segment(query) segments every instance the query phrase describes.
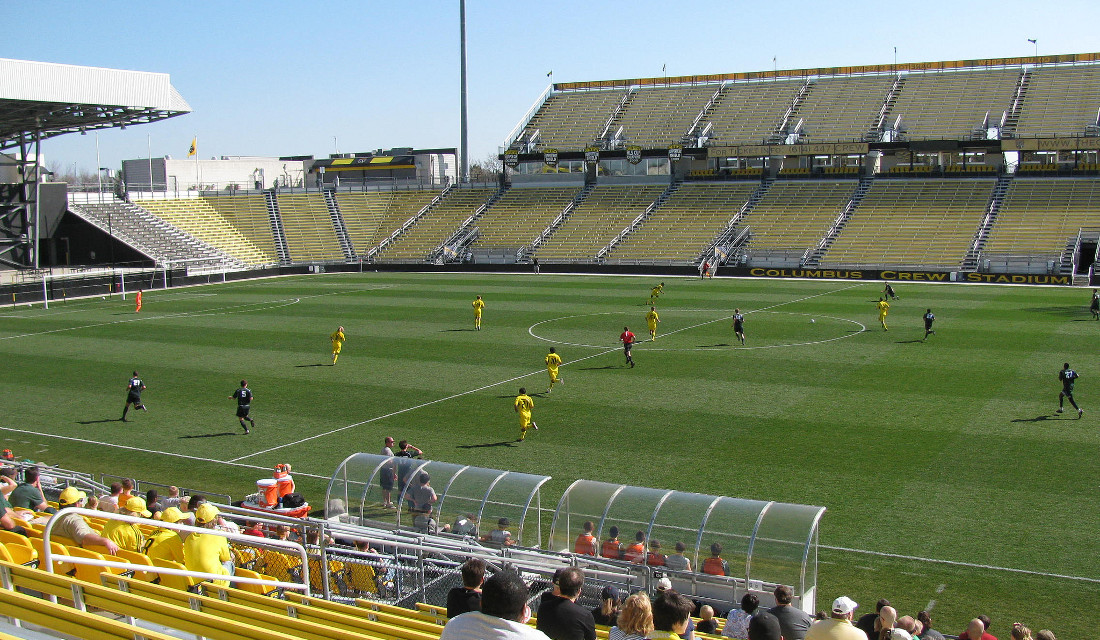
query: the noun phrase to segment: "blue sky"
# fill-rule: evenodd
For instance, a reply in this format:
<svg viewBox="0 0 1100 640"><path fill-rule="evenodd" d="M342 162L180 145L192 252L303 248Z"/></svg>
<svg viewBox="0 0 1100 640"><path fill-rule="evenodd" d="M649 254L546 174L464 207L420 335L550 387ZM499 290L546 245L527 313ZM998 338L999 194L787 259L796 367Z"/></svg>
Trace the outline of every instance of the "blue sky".
<svg viewBox="0 0 1100 640"><path fill-rule="evenodd" d="M91 4L41 0L37 2L5 2L3 13L9 36L0 47L0 57L170 73L172 83L191 104L193 113L160 123L99 133L103 166L117 167L122 159L147 157L150 138L153 156L185 157L192 137L198 135L200 156L330 154L337 138L341 153L399 146L458 147L459 138L458 0L282 2L99 2ZM1096 16L1095 1L1033 2L862 2L623 1L613 2L467 0L469 132L471 160L493 153L548 84L548 70L558 82L654 76L700 74L771 69L774 55L780 68L891 63L895 45L900 62L1029 55L1034 51L1027 38L1037 38L1039 54L1100 51L1095 29L1074 27ZM49 162L95 170L95 136L70 135L45 142L42 150Z"/></svg>

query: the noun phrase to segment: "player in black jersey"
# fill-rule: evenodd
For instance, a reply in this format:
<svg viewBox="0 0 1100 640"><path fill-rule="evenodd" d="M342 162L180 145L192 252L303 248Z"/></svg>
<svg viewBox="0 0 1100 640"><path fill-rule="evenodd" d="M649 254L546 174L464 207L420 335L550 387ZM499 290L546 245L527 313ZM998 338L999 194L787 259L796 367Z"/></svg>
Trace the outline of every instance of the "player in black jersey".
<svg viewBox="0 0 1100 640"><path fill-rule="evenodd" d="M1068 398L1072 406L1077 410L1079 418L1083 416L1083 410L1077 405L1073 396L1074 385L1076 380L1080 377L1078 373L1071 369L1069 363L1064 363L1064 368L1059 372L1058 377L1063 384L1063 388L1059 395L1059 406L1057 413L1063 413L1063 400Z"/></svg>
<svg viewBox="0 0 1100 640"><path fill-rule="evenodd" d="M733 326L736 336L742 345L745 346L744 323L744 315L736 308L733 317Z"/></svg>
<svg viewBox="0 0 1100 640"><path fill-rule="evenodd" d="M126 422L126 416L131 405L136 409L147 411L147 410L141 399L141 392L147 388L138 376L138 372L134 371L127 388L128 395L120 421Z"/></svg>
<svg viewBox="0 0 1100 640"><path fill-rule="evenodd" d="M932 327L935 320L935 317L930 308L926 312L923 317L925 325L925 334L922 341L926 340L929 335L935 335L935 331Z"/></svg>
<svg viewBox="0 0 1100 640"><path fill-rule="evenodd" d="M228 399L236 399L238 403L237 412L236 414L243 429L246 435L250 433L249 427L245 423L246 419L254 429L255 421L250 416L250 405L253 398L253 393L247 386L247 380L241 380L241 387L232 394Z"/></svg>

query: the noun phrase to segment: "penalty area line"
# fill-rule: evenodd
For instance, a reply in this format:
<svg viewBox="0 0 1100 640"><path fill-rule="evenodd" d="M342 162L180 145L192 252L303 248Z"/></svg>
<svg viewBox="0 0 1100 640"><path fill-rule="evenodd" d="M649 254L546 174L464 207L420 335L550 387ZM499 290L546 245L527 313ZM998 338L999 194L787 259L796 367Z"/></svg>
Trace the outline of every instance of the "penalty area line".
<svg viewBox="0 0 1100 640"><path fill-rule="evenodd" d="M1100 583L1100 578L1095 578L1054 573L977 563L973 563L891 553L826 545L818 545L821 549L889 558L972 568L982 569L1060 579L1079 581L1094 583Z"/></svg>
<svg viewBox="0 0 1100 640"><path fill-rule="evenodd" d="M476 388L426 402L352 424L334 429L288 443L263 450L250 454L231 459L230 462L235 462L297 445L391 417L458 398L529 377L545 373L545 368L540 370L523 374ZM618 350L617 348L611 348L561 364L563 367L590 359L603 356Z"/></svg>

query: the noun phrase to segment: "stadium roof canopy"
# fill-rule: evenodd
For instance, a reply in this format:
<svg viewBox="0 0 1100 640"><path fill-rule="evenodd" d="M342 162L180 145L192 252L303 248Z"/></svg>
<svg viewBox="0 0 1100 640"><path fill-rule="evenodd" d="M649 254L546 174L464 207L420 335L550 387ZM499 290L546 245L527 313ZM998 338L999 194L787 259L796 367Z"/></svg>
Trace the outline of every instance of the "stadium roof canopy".
<svg viewBox="0 0 1100 640"><path fill-rule="evenodd" d="M168 74L17 60L0 58L0 150L16 147L32 138L37 131L43 140L63 134L154 122L191 112L191 107L170 83Z"/></svg>

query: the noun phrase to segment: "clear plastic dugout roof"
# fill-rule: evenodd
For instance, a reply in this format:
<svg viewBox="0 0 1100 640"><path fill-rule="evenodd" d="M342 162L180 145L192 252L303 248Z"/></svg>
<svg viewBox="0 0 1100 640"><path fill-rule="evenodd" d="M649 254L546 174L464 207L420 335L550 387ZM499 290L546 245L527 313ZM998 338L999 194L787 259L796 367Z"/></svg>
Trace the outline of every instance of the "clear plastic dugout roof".
<svg viewBox="0 0 1100 640"><path fill-rule="evenodd" d="M487 536L505 518L512 539L516 545L538 547L542 538L540 489L551 477L427 460L358 453L350 456L338 466L329 483L325 506L325 518L335 521L388 528L423 529L424 520L410 513L406 493L419 482L420 474L427 473L438 497L430 516L435 522L439 532L450 532L459 535ZM394 478L388 499L398 508L384 508L386 475Z"/></svg>

